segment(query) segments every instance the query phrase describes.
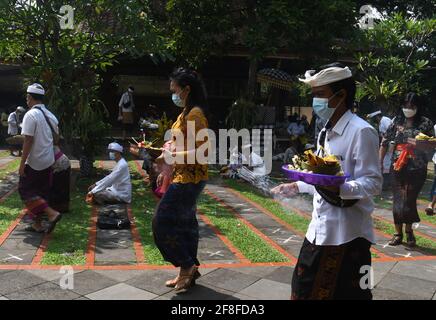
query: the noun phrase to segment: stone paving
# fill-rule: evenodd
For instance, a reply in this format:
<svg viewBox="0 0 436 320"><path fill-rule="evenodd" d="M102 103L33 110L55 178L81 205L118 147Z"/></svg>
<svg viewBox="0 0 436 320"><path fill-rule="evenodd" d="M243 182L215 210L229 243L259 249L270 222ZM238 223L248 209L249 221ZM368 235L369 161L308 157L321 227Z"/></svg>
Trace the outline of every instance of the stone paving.
<svg viewBox="0 0 436 320"><path fill-rule="evenodd" d="M199 259L205 267L200 269L202 276L195 287L187 293L178 295L164 286L164 282L176 276L176 269L165 267L147 268L138 264L138 254L135 250L134 230L96 230L95 239L95 258L92 265L74 270L73 282L69 282L74 287L64 289L61 285L65 276L58 268L51 269L38 265L29 266L32 262L43 241L42 235L22 231L25 224L21 221L0 246L0 300L35 299L84 299L99 300L103 299L128 300L193 300L200 299L223 300L255 300L259 299L288 300L291 292L291 280L295 262L304 236L282 221L273 217L237 194L231 193L223 186L212 182L205 188L207 192L245 224L271 245L290 258L290 262L283 266L275 265L261 266L249 263L241 263L241 259L236 256L234 250L221 238L200 212L198 216L200 228ZM377 243L374 247L386 256L373 259L374 275L374 299L386 300L399 299L417 299L436 300L436 257L430 257L421 252L407 251L404 246L394 247L387 246L387 235L377 234ZM310 202L298 207L310 213ZM108 163L105 168L113 164Z"/></svg>

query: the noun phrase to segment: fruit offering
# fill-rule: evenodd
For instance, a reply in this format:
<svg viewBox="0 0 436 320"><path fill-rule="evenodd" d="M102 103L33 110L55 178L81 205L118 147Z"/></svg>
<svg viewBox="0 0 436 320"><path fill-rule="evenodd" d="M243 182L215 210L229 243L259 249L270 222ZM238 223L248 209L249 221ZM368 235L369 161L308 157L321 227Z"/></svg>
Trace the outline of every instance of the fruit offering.
<svg viewBox="0 0 436 320"><path fill-rule="evenodd" d="M333 155L328 155L324 157L320 157L314 154L312 150L307 150L309 151L305 151L304 155L297 155L292 158L292 163L288 165L288 170L293 170L300 171L306 173L310 173L330 175L343 176L344 172L342 171L339 159Z"/></svg>
<svg viewBox="0 0 436 320"><path fill-rule="evenodd" d="M431 137L422 133L419 133L415 138L416 140L421 141L428 141L432 142L436 141L436 137Z"/></svg>

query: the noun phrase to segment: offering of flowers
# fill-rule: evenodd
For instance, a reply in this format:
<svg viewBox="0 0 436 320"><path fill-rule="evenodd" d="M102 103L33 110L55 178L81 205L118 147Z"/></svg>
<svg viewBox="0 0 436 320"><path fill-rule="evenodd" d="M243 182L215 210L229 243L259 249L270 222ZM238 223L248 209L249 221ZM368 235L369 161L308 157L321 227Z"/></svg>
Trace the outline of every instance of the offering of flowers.
<svg viewBox="0 0 436 320"><path fill-rule="evenodd" d="M344 172L342 170L339 159L333 155L328 155L324 157L320 157L314 154L312 150L307 150L309 151L305 151L303 155L297 155L292 158L292 163L288 165L288 169L302 172L312 174L320 174L336 176L344 176Z"/></svg>

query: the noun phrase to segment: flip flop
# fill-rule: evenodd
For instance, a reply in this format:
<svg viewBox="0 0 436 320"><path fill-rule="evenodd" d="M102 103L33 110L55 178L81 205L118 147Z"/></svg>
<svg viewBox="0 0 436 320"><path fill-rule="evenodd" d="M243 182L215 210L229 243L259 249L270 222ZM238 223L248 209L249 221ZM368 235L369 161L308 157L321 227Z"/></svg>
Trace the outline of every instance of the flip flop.
<svg viewBox="0 0 436 320"><path fill-rule="evenodd" d="M60 212L57 217L52 221L50 223L50 220L47 228L45 232L48 234L50 234L54 229L58 221L61 220L62 216Z"/></svg>
<svg viewBox="0 0 436 320"><path fill-rule="evenodd" d="M430 207L428 207L425 209L425 213L429 216L431 216L435 215L434 209Z"/></svg>
<svg viewBox="0 0 436 320"><path fill-rule="evenodd" d="M29 225L31 226L27 226L24 230L28 232L43 233L45 232L45 229L43 228L40 230L36 230L33 226Z"/></svg>

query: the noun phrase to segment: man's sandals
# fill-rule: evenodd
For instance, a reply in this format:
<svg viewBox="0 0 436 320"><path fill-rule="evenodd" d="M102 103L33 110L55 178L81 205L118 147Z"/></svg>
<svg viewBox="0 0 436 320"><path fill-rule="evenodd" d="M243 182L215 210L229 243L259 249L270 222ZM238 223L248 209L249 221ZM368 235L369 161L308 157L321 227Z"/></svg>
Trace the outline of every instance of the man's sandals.
<svg viewBox="0 0 436 320"><path fill-rule="evenodd" d="M436 214L434 209L432 207L428 207L425 209L425 213L429 216L432 216Z"/></svg>
<svg viewBox="0 0 436 320"><path fill-rule="evenodd" d="M62 214L60 213L59 212L57 216L53 221L49 221L49 223L47 228L45 232L48 234L50 234L54 229L57 223L62 218Z"/></svg>

